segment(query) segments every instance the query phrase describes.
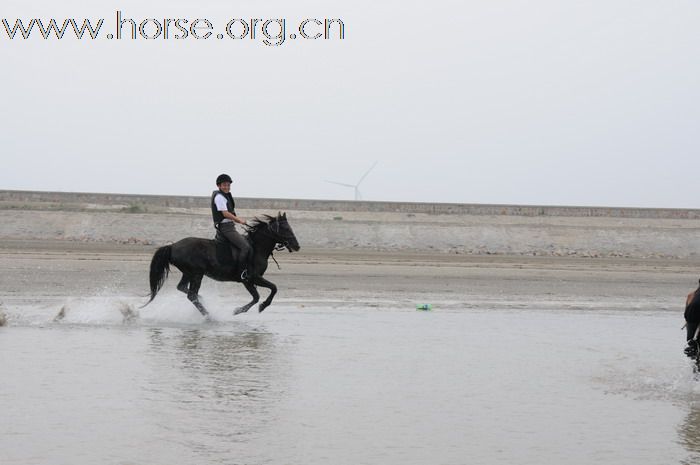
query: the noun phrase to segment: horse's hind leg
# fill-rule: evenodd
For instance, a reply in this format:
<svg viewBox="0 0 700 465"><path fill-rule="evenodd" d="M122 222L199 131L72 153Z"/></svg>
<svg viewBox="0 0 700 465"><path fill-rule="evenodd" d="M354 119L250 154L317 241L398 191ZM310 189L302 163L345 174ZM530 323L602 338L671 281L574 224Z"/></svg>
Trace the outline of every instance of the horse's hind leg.
<svg viewBox="0 0 700 465"><path fill-rule="evenodd" d="M203 316L208 317L209 313L200 301L198 293L201 283L203 276L201 275L194 275L190 277L189 288L187 292L187 297L195 306L200 312Z"/></svg>
<svg viewBox="0 0 700 465"><path fill-rule="evenodd" d="M183 273L183 275L180 281L177 285L177 289L182 292L186 294L188 294L189 287L189 283L191 279L191 277L187 274Z"/></svg>
<svg viewBox="0 0 700 465"><path fill-rule="evenodd" d="M234 316L240 313L247 312L253 305L259 301L259 294L257 290L253 284L249 283L244 283L244 285L253 298L253 300L247 304L238 308L234 310Z"/></svg>

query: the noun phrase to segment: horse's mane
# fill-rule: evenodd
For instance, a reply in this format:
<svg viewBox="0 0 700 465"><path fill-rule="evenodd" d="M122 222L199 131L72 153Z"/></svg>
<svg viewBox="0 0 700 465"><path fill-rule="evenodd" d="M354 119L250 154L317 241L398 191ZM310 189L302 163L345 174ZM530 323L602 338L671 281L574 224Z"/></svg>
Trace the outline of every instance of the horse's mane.
<svg viewBox="0 0 700 465"><path fill-rule="evenodd" d="M252 238L257 232L266 227L270 223L277 220L277 218L269 215L262 215L251 220L246 223L243 227L246 232L248 236Z"/></svg>

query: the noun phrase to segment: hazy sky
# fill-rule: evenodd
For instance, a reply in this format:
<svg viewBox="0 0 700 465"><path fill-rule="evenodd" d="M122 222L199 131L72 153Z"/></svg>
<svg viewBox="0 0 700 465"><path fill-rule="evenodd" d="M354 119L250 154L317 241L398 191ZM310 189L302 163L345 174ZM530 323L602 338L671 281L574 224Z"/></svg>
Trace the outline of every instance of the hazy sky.
<svg viewBox="0 0 700 465"><path fill-rule="evenodd" d="M234 179L234 196L352 199L353 190L326 183L324 178L353 184L376 160L378 164L360 187L365 200L670 207L700 208L700 188L696 180L700 171L700 4L696 1L433 0L429 1L166 1L3 1L0 16L13 24L16 18L106 18L101 37L95 40L33 38L9 40L0 24L1 152L0 189L208 195L219 172L228 172ZM345 25L345 40L287 40L279 47L264 46L261 40L108 40L105 33L115 31L115 9L138 22L148 18L207 18L219 33L230 18L286 18L288 36L304 18L341 18Z"/></svg>

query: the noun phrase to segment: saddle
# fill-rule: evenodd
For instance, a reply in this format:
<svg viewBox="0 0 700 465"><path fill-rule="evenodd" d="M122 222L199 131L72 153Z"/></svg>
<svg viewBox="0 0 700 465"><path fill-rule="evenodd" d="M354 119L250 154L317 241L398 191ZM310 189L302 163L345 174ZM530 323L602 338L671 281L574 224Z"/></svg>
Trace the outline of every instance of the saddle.
<svg viewBox="0 0 700 465"><path fill-rule="evenodd" d="M214 240L216 245L216 259L221 263L228 263L234 266L238 272L240 272L247 267L240 259L240 250L227 240L226 237L217 230ZM252 243L248 237L244 236L252 248Z"/></svg>

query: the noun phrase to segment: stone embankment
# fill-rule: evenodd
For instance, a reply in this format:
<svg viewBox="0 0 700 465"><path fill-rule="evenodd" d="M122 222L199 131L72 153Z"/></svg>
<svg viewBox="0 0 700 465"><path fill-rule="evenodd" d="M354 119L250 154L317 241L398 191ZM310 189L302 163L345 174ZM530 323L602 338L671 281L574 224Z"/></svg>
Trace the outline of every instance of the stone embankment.
<svg viewBox="0 0 700 465"><path fill-rule="evenodd" d="M700 259L700 210L603 208L599 207L564 207L373 202L352 202L284 199L239 199L240 214L247 218L286 211L302 247L341 249L431 251L439 253L529 255L591 257L672 258ZM160 245L188 236L211 237L213 232L207 197L158 196L0 191L0 239L68 240Z"/></svg>

